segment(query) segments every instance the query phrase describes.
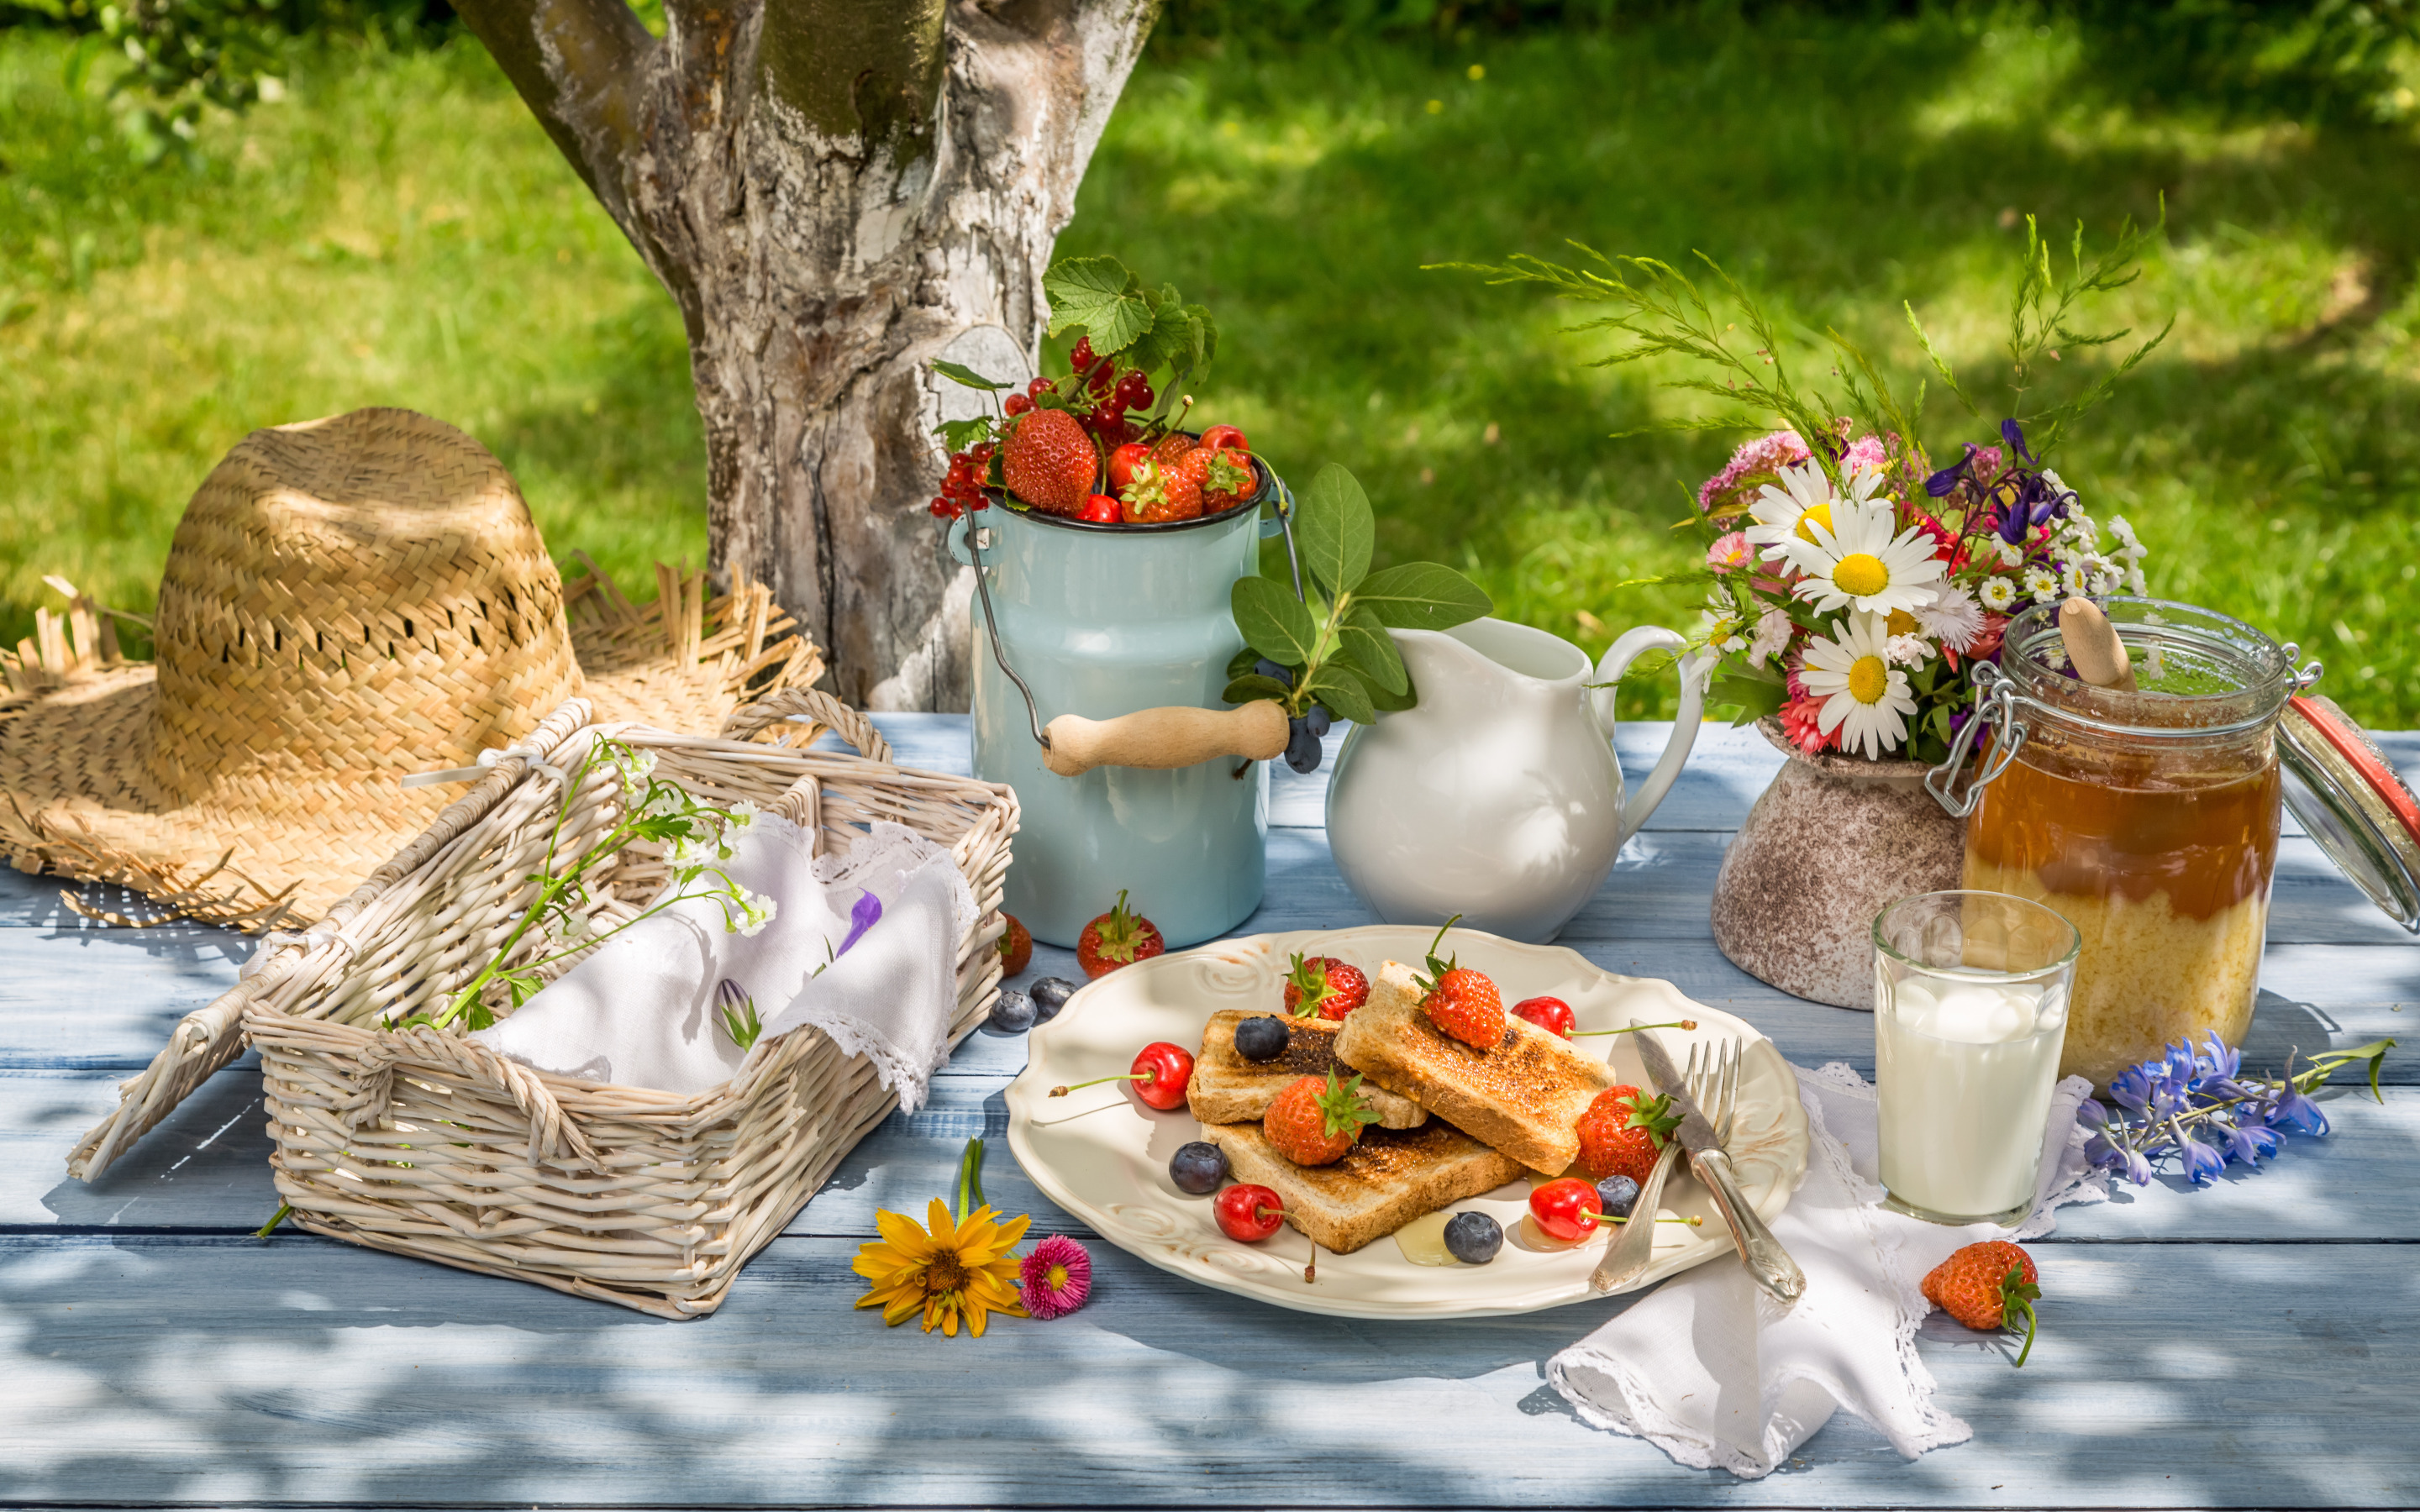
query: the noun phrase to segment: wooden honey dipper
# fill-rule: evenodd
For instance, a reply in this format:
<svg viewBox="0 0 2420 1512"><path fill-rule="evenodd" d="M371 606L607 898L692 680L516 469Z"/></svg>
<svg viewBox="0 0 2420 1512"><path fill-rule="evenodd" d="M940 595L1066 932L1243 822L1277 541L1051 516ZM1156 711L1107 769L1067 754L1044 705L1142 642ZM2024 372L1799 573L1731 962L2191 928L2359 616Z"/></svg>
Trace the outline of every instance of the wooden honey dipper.
<svg viewBox="0 0 2420 1512"><path fill-rule="evenodd" d="M2072 596L2063 602L2057 620L2069 660L2082 680L2092 686L2128 692L2139 691L2127 652L2117 631L2097 605L2083 596Z"/></svg>

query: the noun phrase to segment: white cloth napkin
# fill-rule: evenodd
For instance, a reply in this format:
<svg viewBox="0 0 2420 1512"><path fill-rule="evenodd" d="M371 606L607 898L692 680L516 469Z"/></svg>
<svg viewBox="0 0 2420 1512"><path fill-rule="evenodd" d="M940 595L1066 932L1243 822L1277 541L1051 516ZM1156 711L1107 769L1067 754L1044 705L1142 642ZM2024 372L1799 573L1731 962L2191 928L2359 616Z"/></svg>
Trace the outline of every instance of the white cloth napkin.
<svg viewBox="0 0 2420 1512"><path fill-rule="evenodd" d="M1787 1309L1754 1285L1735 1257L1720 1257L1673 1278L1549 1363L1549 1380L1586 1422L1652 1442L1680 1463L1756 1478L1768 1474L1842 1407L1869 1423L1907 1458L1972 1437L1968 1425L1932 1404L1934 1381L1913 1345L1929 1307L1919 1289L1922 1276L1956 1249L1979 1240L2029 1238L2052 1230L2054 1207L2107 1199L2106 1177L2086 1163L2074 1109L2091 1088L2083 1077L2069 1077L2055 1090L2035 1209L2018 1227L1933 1225L1878 1207L1878 1119L1874 1088L1845 1064L1797 1072L1810 1126L1809 1169L1803 1185L1771 1229L1807 1274L1807 1292Z"/></svg>
<svg viewBox="0 0 2420 1512"><path fill-rule="evenodd" d="M776 900L775 918L754 937L727 932L721 906L709 898L686 899L614 936L503 1021L472 1036L535 1070L693 1096L729 1081L747 1058L723 1028L715 996L721 980L732 979L753 999L762 1026L755 1054L790 1029L810 1025L823 1028L843 1051L872 1057L879 1078L911 1113L923 1103L930 1075L947 1057L949 1029L957 1005L956 964L959 943L977 913L970 889L947 851L902 825L881 821L844 856L814 857L812 834L778 815L764 814L736 840L727 870L739 885ZM881 903L880 918L844 952L853 908L866 891Z"/></svg>

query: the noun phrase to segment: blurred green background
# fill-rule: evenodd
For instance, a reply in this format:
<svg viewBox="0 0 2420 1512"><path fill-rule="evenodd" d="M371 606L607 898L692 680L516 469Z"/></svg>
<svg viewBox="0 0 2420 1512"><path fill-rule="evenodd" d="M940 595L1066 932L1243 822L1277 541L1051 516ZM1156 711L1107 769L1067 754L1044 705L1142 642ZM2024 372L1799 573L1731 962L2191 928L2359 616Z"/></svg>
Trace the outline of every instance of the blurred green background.
<svg viewBox="0 0 2420 1512"><path fill-rule="evenodd" d="M1213 305L1224 334L1202 412L1235 423L1290 476L1340 461L1362 477L1382 515L1381 558L1435 557L1469 570L1507 613L1599 649L1629 624L1694 621L1692 594L1615 586L1693 560L1669 527L1740 435L1607 436L1699 407L1644 370L1589 367L1607 344L1563 331L1573 310L1421 264L1597 249L1719 259L1792 327L1818 375L1823 328L1850 333L1913 386L1918 357L1899 310L1910 301L1967 377L1987 377L2028 212L2063 240L2079 219L2099 240L2166 206L2167 230L2110 323L2178 323L2169 343L2053 459L2098 518L2127 515L2149 545L2153 591L2234 611L2326 657L2326 690L2372 725L2420 725L2420 641L2403 619L2420 569L2420 80L2410 8L2397 3L1456 7L1373 0L1175 4L1108 128L1061 251L1108 252ZM79 0L0 0L0 637L25 635L52 572L126 609L147 609L181 505L215 460L251 427L381 403L419 408L473 431L515 470L556 552L584 548L621 579L705 549L704 456L676 312L471 38L421 4L259 8L261 100L233 75L113 95L127 50ZM1935 387L1924 431L1937 454L1991 433ZM1669 712L1669 688L1636 687L1626 713Z"/></svg>

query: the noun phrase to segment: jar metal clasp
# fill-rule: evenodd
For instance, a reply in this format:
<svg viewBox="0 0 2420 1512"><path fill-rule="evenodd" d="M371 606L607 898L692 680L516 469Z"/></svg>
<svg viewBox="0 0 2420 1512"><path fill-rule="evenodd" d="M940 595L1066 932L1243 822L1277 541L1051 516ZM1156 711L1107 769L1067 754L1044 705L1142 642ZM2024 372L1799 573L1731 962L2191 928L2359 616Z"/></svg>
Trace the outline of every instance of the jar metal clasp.
<svg viewBox="0 0 2420 1512"><path fill-rule="evenodd" d="M1976 664L1972 675L1976 692L1970 717L1952 743L1946 762L1924 776L1924 786L1951 816L1963 819L1973 812L1982 789L2003 773L2024 745L2029 731L2019 716L2019 697L2014 683L1990 662ZM2000 734L1990 754L1962 794L1957 787L1959 774L1978 742L1981 731L1988 724Z"/></svg>

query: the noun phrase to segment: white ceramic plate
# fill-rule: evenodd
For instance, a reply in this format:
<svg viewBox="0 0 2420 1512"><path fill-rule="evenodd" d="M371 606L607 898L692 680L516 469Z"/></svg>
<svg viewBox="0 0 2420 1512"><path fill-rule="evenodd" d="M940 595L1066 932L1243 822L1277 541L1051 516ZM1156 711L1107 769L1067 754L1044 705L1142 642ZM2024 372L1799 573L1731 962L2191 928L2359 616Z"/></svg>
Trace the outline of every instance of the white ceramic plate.
<svg viewBox="0 0 2420 1512"><path fill-rule="evenodd" d="M1452 1208L1489 1211L1506 1229L1505 1246L1489 1265L1415 1266L1389 1235L1349 1256L1319 1253L1314 1284L1302 1280L1311 1245L1290 1227L1257 1246L1228 1240L1212 1218L1212 1197L1185 1195L1168 1178L1168 1160L1201 1129L1186 1110L1154 1111L1119 1082L1048 1098L1049 1088L1125 1072L1143 1044L1165 1040L1197 1052L1207 1018L1222 1008L1281 1012L1282 977L1293 951L1333 955L1375 975L1384 961L1421 962L1433 930L1378 925L1339 932L1301 932L1229 940L1125 967L1076 993L1054 1021L1031 1031L1028 1068L1007 1089L1010 1148L1043 1192L1112 1242L1153 1264L1202 1284L1302 1311L1368 1318L1454 1318L1526 1312L1589 1299L1588 1280L1606 1240L1562 1246L1524 1227L1531 1183L1525 1179ZM1682 1065L1689 1043L1734 1037L1744 1042L1742 1079L1730 1150L1745 1196L1769 1223L1787 1204L1807 1167L1807 1128L1793 1072L1771 1042L1738 1017L1690 1001L1668 981L1608 974L1569 949L1527 945L1459 929L1448 937L1448 952L1494 979L1508 1004L1544 994L1565 1000L1582 1030L1695 1019L1697 1030L1662 1029L1657 1036ZM1645 1285L1732 1251L1732 1241L1705 1192L1683 1168L1666 1185L1664 1216L1700 1218L1699 1227L1661 1223ZM1574 1041L1585 1053L1609 1058L1624 1082L1652 1086L1627 1035Z"/></svg>

